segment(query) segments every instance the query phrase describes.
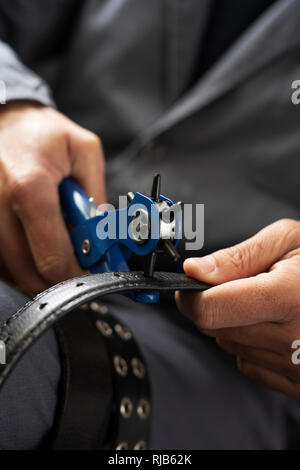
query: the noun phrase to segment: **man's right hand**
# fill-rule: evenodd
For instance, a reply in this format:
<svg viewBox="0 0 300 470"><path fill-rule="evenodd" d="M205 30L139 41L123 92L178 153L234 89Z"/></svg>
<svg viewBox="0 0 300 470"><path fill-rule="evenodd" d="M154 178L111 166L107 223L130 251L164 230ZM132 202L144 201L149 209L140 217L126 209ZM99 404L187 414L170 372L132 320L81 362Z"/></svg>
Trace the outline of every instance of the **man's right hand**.
<svg viewBox="0 0 300 470"><path fill-rule="evenodd" d="M73 247L62 216L59 200L58 186L65 176L72 176L89 195L93 196L97 204L105 203L105 168L103 152L100 140L96 135L74 123L58 112L50 108L30 102L13 102L0 106L0 278L13 280L23 291L38 292L62 280L83 274L74 254Z"/></svg>

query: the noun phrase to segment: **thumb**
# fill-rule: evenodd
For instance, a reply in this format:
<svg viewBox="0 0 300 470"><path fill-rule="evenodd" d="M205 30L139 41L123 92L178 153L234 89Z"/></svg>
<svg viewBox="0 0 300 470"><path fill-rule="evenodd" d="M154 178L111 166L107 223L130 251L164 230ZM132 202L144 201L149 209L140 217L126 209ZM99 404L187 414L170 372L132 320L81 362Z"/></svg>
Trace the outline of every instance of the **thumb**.
<svg viewBox="0 0 300 470"><path fill-rule="evenodd" d="M272 265L288 252L300 246L300 222L288 219L282 219L268 226L252 237L243 242L231 247L217 251L207 256L199 258L190 258L185 261L183 266L185 273L189 276L199 280L213 284L220 284L229 281L256 275L260 273L268 271Z"/></svg>

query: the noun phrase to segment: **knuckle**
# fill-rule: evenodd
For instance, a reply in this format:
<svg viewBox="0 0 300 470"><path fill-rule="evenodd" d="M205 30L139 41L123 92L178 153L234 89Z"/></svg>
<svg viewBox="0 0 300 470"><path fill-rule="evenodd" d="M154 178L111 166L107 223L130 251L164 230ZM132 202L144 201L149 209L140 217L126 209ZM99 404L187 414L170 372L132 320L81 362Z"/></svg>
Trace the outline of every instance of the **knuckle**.
<svg viewBox="0 0 300 470"><path fill-rule="evenodd" d="M251 367L250 363L243 359L244 358L239 358L238 367L241 373L242 373L246 376L250 376L251 374Z"/></svg>
<svg viewBox="0 0 300 470"><path fill-rule="evenodd" d="M276 297L276 302L278 307L281 307L282 317L282 322L294 324L298 322L300 311L300 293L296 290L294 285L291 285L287 282L278 282L278 286L274 285L274 297Z"/></svg>
<svg viewBox="0 0 300 470"><path fill-rule="evenodd" d="M13 273L13 278L15 282L20 290L26 293L36 293L40 292L49 286L40 278L37 275L31 268L28 269L24 267L24 269Z"/></svg>
<svg viewBox="0 0 300 470"><path fill-rule="evenodd" d="M299 222L296 221L296 220L288 218L283 218L274 223L276 224L278 228L286 230L289 229L295 228L295 227L299 228Z"/></svg>
<svg viewBox="0 0 300 470"><path fill-rule="evenodd" d="M298 368L291 362L291 361L288 357L286 358L287 362L284 368L283 369L282 373L293 382L299 382L300 380Z"/></svg>

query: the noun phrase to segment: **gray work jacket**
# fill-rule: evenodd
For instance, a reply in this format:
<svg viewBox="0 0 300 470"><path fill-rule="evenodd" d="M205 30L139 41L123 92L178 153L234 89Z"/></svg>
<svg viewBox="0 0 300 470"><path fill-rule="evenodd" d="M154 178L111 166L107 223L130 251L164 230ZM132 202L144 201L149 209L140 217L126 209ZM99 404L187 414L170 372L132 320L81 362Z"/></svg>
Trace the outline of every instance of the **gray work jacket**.
<svg viewBox="0 0 300 470"><path fill-rule="evenodd" d="M299 218L300 120L300 107L292 103L292 83L300 77L300 6L298 0L278 0L255 21L193 86L187 88L204 32L211 0L87 0L83 2L72 0L57 1L49 0L24 2L15 0L0 8L5 12L0 19L1 36L4 40L0 47L0 78L6 82L7 100L25 98L56 106L77 122L97 133L103 141L106 152L109 198L131 191L149 189L152 173L159 170L163 176L163 192L174 199L205 204L205 251L236 242L252 234L262 227L281 217Z"/></svg>

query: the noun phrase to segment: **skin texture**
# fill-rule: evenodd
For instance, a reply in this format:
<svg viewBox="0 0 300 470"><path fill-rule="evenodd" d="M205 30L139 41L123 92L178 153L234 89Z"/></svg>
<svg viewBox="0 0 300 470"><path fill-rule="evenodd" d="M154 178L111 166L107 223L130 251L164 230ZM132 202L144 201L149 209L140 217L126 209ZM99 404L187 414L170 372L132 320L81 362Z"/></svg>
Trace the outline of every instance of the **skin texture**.
<svg viewBox="0 0 300 470"><path fill-rule="evenodd" d="M191 258L186 260L184 264L185 273L192 278L212 284L216 286L202 293L190 293L176 292L175 297L179 310L190 318L204 334L216 338L217 344L227 352L237 356L237 365L241 372L265 386L300 399L300 365L292 364L292 343L300 337L300 222L288 219L284 219L269 225L251 238L235 246L221 250L202 258Z"/></svg>
<svg viewBox="0 0 300 470"><path fill-rule="evenodd" d="M97 204L105 203L105 169L103 152L100 140L96 135L74 123L54 109L30 102L14 102L1 106L0 114L0 212L1 216L0 233L0 274L2 279L13 281L18 287L27 292L39 292L58 282L84 273L77 262L66 226L60 208L58 192L59 183L67 176L72 176L88 194L94 197Z"/></svg>

